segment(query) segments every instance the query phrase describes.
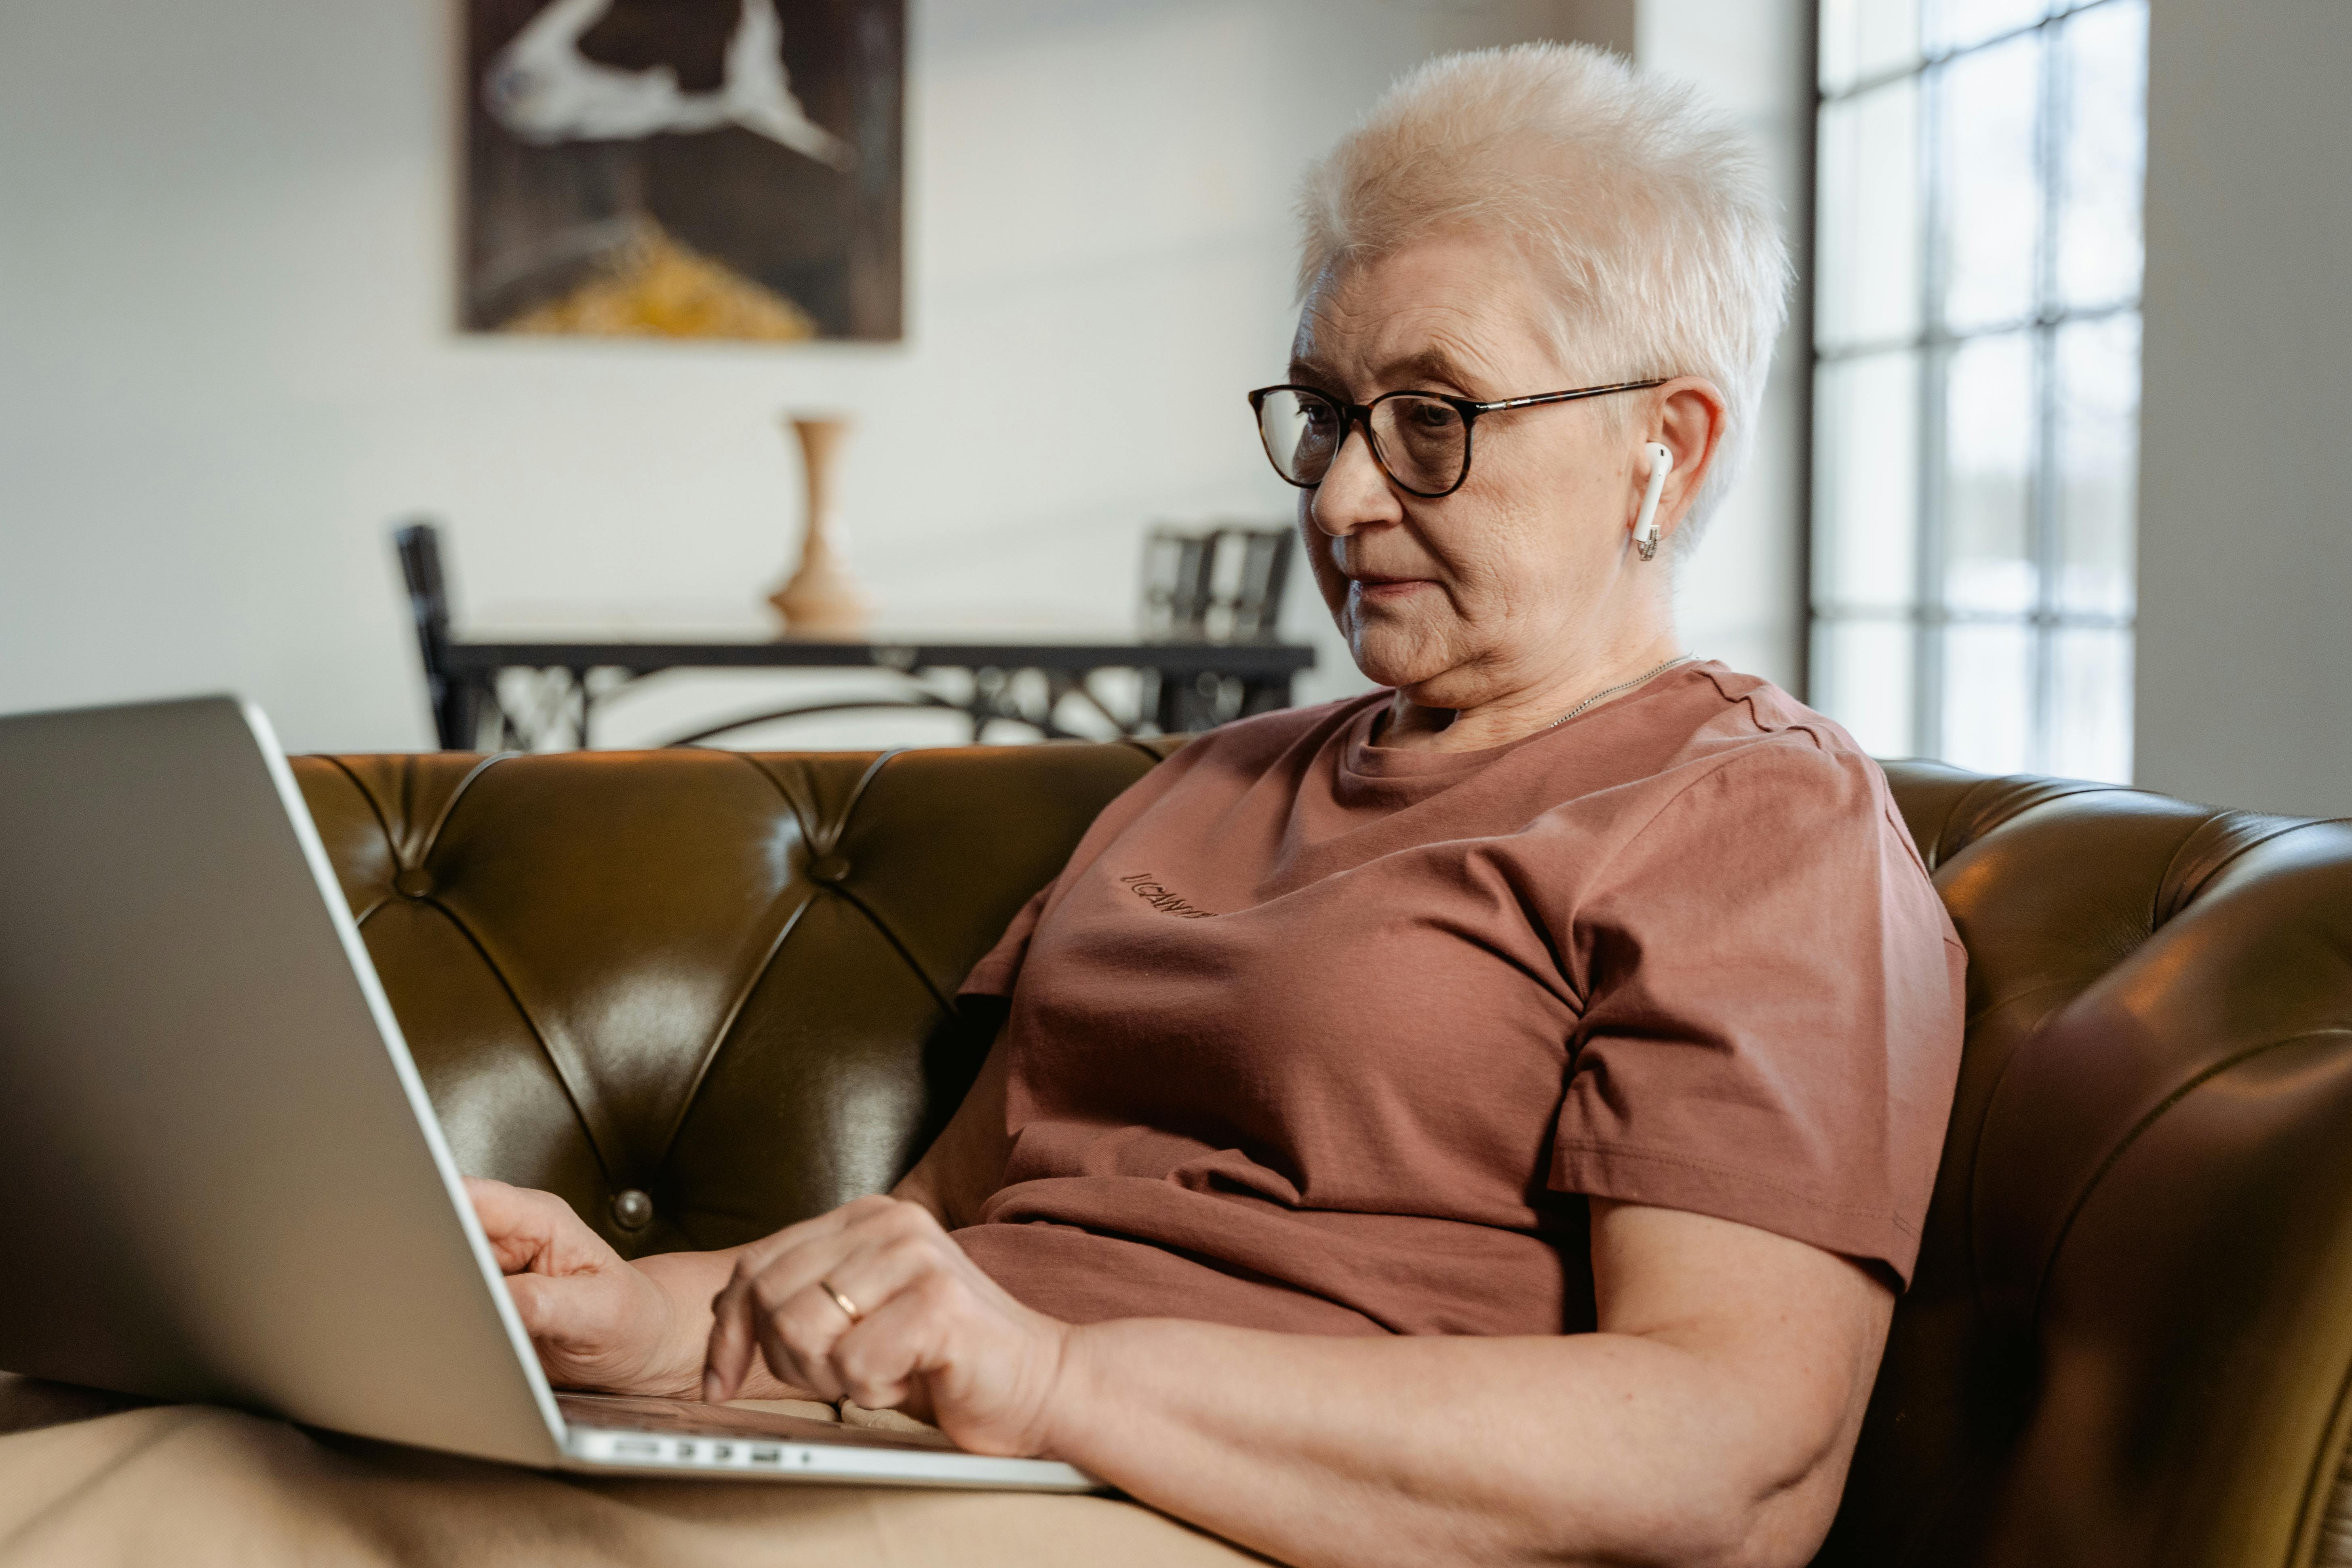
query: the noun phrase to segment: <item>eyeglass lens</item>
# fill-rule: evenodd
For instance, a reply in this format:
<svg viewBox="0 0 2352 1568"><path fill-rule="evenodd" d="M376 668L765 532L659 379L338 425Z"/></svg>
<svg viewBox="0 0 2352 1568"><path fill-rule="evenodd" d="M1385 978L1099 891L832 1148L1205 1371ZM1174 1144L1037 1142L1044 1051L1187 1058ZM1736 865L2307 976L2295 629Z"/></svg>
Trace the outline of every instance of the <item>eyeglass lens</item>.
<svg viewBox="0 0 2352 1568"><path fill-rule="evenodd" d="M1381 397L1371 405L1370 434L1374 458L1387 473L1407 489L1433 496L1450 490L1464 478L1468 458L1468 429L1460 411L1440 399L1411 394L1395 394ZM1260 403L1260 426L1265 448L1279 474L1295 485L1310 486L1319 483L1328 470L1346 433L1344 416L1335 403L1311 392L1280 388L1265 395Z"/></svg>

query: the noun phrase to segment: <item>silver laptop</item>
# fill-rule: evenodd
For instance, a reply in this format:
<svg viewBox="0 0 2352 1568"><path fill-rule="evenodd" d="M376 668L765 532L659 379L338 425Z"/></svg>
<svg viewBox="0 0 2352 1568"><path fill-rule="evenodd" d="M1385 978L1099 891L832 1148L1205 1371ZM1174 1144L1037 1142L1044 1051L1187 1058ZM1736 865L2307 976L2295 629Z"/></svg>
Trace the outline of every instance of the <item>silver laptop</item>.
<svg viewBox="0 0 2352 1568"><path fill-rule="evenodd" d="M158 1398L233 1405L331 1429L527 1466L566 1469L1047 1490L1101 1489L1095 1479L1063 1463L974 1456L941 1439L690 1402L587 1398L551 1392L527 1341L302 800L261 712L226 697L0 719L0 1191L9 1194L8 1268L0 1286L0 1369Z"/></svg>

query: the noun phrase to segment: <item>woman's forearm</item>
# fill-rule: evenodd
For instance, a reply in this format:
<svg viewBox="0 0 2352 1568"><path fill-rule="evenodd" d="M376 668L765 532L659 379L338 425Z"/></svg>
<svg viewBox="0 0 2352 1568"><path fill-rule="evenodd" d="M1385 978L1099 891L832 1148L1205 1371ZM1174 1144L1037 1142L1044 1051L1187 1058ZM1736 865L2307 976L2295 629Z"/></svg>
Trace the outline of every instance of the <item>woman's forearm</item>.
<svg viewBox="0 0 2352 1568"><path fill-rule="evenodd" d="M1171 1320L1125 1320L1075 1329L1053 1430L1052 1451L1157 1506L1289 1563L1338 1563L1802 1562L1811 1550L1822 1483L1832 1500L1842 1476L1775 1461L1759 1392L1690 1352L1642 1337L1610 1333L1550 1338L1356 1340L1290 1336ZM1790 1535L1789 1555L1772 1551L1775 1535Z"/></svg>
<svg viewBox="0 0 2352 1568"><path fill-rule="evenodd" d="M1171 1319L1124 1319L1074 1327L1013 1298L918 1205L870 1196L779 1234L747 1256L718 1301L709 1357L718 1390L734 1390L755 1364L877 1407L911 1408L974 1452L1063 1458L1158 1507L1282 1561L1307 1567L1440 1562L1639 1563L1790 1568L1808 1561L1830 1521L1884 1344L1893 1293L1870 1271L1807 1244L1702 1215L1593 1201L1596 1332L1532 1336L1304 1336ZM843 1290L866 1310L844 1311Z"/></svg>

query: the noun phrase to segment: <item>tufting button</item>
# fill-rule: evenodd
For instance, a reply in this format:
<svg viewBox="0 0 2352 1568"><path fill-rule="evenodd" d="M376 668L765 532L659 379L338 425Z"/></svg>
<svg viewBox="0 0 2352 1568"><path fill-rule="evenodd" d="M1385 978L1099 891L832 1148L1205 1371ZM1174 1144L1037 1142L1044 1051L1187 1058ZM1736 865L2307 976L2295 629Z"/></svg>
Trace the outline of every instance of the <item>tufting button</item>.
<svg viewBox="0 0 2352 1568"><path fill-rule="evenodd" d="M633 1231L644 1228L653 1218L654 1207L651 1198L642 1190L631 1188L617 1193L612 1200L611 1208L614 1220L621 1228Z"/></svg>
<svg viewBox="0 0 2352 1568"><path fill-rule="evenodd" d="M825 854L810 862L806 868L806 874L811 880L826 885L837 884L846 879L851 870L851 864L845 857L838 854Z"/></svg>
<svg viewBox="0 0 2352 1568"><path fill-rule="evenodd" d="M404 868L392 879L392 885L395 892L407 899L421 900L434 892L434 884L430 874L421 868Z"/></svg>

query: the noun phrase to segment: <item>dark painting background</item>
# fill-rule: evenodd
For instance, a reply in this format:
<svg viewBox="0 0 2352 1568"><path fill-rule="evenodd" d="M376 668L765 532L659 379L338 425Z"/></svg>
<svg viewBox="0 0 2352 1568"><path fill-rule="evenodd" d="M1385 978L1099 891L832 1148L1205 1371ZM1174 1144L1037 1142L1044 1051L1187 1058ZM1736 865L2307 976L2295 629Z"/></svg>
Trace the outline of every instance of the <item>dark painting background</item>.
<svg viewBox="0 0 2352 1568"><path fill-rule="evenodd" d="M469 330L492 331L596 278L647 216L677 241L796 303L824 338L893 341L902 334L903 103L906 0L777 0L791 88L811 119L856 148L856 167L840 173L740 126L617 142L571 141L541 147L516 138L485 108L481 86L489 63L546 0L467 0L464 96L466 187L463 321ZM724 51L742 10L739 0L619 0L579 41L588 58L633 71L667 63L686 93L713 91L722 81Z"/></svg>

